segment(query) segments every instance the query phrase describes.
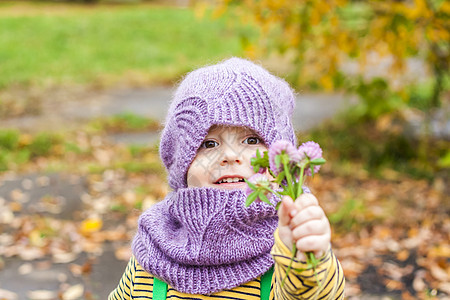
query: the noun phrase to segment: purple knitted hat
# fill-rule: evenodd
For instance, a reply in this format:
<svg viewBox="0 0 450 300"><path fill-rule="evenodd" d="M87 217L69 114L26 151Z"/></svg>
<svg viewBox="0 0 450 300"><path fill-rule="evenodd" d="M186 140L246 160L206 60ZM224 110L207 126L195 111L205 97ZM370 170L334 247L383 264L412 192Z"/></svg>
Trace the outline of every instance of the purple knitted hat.
<svg viewBox="0 0 450 300"><path fill-rule="evenodd" d="M175 190L187 187L186 175L189 167L196 155L197 151L212 125L242 126L250 128L259 134L267 146L280 139L288 140L295 144L296 138L290 119L293 112L295 103L293 91L285 81L271 74L263 68L247 60L236 58L231 58L221 63L196 70L187 75L178 88L169 109L161 139L160 152L162 160L168 171L168 183Z"/></svg>

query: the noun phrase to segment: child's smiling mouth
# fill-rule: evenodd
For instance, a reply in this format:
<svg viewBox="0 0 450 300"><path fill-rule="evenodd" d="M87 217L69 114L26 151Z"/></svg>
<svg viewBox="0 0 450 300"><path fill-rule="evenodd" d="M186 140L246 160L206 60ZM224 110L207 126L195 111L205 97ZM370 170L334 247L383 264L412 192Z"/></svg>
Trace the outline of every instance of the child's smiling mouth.
<svg viewBox="0 0 450 300"><path fill-rule="evenodd" d="M226 175L219 178L219 179L214 182L214 184L220 186L220 188L233 188L231 189L241 188L245 186L246 184L243 177L239 175Z"/></svg>

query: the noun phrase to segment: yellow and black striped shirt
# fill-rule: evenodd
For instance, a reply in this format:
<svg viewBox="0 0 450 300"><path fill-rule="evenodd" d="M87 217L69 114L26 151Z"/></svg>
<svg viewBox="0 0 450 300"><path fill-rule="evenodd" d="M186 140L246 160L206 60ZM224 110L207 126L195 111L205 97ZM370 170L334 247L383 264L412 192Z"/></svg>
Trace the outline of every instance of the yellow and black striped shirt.
<svg viewBox="0 0 450 300"><path fill-rule="evenodd" d="M345 281L342 269L339 262L330 249L320 261L315 272L309 268L305 262L298 261L294 261L292 268L283 285L282 282L291 259L292 253L281 241L278 236L278 230L275 233L275 243L272 252L275 262L274 274L272 278L270 299L274 300L283 299L344 299L344 289ZM152 299L153 293L153 276L145 271L139 264L133 256L129 262L117 288L109 294L109 300L134 299ZM220 299L237 300L241 299L252 300L260 300L260 292L261 278L260 277L231 289L227 289L208 295L198 295L182 293L174 289L169 285L167 292L167 299L196 300L215 300Z"/></svg>

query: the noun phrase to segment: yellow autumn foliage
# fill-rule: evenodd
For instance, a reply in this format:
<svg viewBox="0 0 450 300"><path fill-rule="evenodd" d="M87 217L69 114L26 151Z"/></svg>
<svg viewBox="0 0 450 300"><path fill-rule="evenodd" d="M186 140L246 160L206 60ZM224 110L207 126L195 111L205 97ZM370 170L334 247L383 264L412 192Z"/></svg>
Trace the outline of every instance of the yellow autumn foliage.
<svg viewBox="0 0 450 300"><path fill-rule="evenodd" d="M298 82L300 86L313 82L328 90L334 86L334 79L341 70L341 66L351 60L357 63L360 71L367 71L366 67L373 57L391 61L385 73L386 82L398 79L399 75L407 73L407 61L411 58L418 58L425 63L424 77L442 76L443 72L448 74L450 53L450 2L442 0L407 0L403 1L389 0L360 1L340 0L297 0L293 1L259 0L219 0L214 2L216 13L221 14L226 11L235 15L246 22L253 22L260 31L259 40L245 47L251 58L260 58L274 51L291 54L295 53L293 61L296 65ZM403 88L400 84L399 89Z"/></svg>
<svg viewBox="0 0 450 300"><path fill-rule="evenodd" d="M82 235L88 235L97 232L102 228L103 224L102 220L97 218L93 218L91 219L87 219L82 222L80 226L80 233L84 234Z"/></svg>

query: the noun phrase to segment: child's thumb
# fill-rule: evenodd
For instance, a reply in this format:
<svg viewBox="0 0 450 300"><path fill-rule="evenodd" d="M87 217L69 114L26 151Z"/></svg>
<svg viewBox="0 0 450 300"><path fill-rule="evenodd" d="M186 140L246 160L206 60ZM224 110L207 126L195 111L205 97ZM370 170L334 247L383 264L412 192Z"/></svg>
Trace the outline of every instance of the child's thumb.
<svg viewBox="0 0 450 300"><path fill-rule="evenodd" d="M282 199L282 202L278 212L279 222L279 226L288 226L290 222L291 218L291 217L290 213L295 209L295 205L292 199L288 196L284 196Z"/></svg>

